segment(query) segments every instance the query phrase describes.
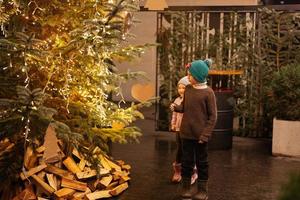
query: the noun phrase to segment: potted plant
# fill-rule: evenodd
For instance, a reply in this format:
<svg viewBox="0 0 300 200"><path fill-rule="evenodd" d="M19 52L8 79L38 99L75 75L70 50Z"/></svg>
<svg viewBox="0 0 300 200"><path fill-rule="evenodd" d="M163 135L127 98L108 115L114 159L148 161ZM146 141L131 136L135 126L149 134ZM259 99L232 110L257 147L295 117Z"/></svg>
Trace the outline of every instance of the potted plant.
<svg viewBox="0 0 300 200"><path fill-rule="evenodd" d="M280 70L274 74L274 78L271 85L272 87L273 101L272 105L273 105L274 116L273 125L273 132L272 151L273 155L280 155L287 156L300 157L300 64L292 64L287 66L280 68Z"/></svg>

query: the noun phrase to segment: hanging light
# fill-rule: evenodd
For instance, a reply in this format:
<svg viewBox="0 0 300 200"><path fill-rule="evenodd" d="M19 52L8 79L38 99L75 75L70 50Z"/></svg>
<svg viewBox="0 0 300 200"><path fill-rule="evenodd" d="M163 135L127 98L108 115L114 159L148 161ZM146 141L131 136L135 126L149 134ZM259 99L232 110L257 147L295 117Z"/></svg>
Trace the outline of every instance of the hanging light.
<svg viewBox="0 0 300 200"><path fill-rule="evenodd" d="M166 2L166 0L147 0L144 7L149 9L150 10L165 10L163 9L168 8L168 6Z"/></svg>

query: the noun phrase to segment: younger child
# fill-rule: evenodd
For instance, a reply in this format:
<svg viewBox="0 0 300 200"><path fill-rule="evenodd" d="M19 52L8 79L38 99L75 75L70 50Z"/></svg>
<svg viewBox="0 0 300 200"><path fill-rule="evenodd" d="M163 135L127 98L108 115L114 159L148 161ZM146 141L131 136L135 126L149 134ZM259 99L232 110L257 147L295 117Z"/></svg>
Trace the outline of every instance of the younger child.
<svg viewBox="0 0 300 200"><path fill-rule="evenodd" d="M172 178L172 182L177 183L181 182L181 166L182 152L182 148L180 136L180 129L183 113L181 113L173 111L172 115L171 124L171 130L175 132L176 134L177 149L175 162L173 164L174 174ZM187 76L186 76L182 78L181 78L178 83L177 85L177 89L179 96L175 99L173 103L177 105L180 105L183 99L183 95L185 90L185 87L189 84L190 84ZM193 184L197 178L197 174L196 169L194 169L194 173L192 176L191 180L191 184Z"/></svg>
<svg viewBox="0 0 300 200"><path fill-rule="evenodd" d="M171 104L171 110L183 113L182 123L180 129L180 135L182 143L182 190L181 197L184 199L190 199L193 197L194 200L208 200L208 148L207 143L215 125L217 117L216 101L214 93L212 89L206 85L206 78L208 74L210 63L208 60L197 60L192 62L188 70L188 77L191 84L186 86L182 103L179 106L175 104ZM193 170L195 163L198 171L198 180L197 185L198 191L194 196L190 186L190 181Z"/></svg>

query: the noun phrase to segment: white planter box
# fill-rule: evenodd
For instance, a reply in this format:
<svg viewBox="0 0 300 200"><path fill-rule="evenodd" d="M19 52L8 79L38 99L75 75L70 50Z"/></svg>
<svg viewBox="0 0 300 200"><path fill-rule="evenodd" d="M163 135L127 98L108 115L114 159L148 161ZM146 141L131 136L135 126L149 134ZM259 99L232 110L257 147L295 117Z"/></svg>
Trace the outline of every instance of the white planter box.
<svg viewBox="0 0 300 200"><path fill-rule="evenodd" d="M300 121L292 121L278 120L274 118L273 121L273 129L272 150L272 154L276 156L284 156L299 157L300 159Z"/></svg>

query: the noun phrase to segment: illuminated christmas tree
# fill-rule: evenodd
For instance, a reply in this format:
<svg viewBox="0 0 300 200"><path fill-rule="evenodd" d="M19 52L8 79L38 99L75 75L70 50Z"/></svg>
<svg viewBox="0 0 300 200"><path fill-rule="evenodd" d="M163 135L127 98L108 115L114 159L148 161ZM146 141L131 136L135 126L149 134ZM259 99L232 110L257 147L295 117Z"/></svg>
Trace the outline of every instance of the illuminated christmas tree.
<svg viewBox="0 0 300 200"><path fill-rule="evenodd" d="M24 166L24 151L29 147L34 150L42 145L47 128L51 125L55 130L58 139L62 141L62 149L67 156L76 148L96 169L99 164L99 154L105 154L108 150L108 141L124 143L136 139L141 134L139 129L131 124L136 118L144 117L137 109L146 104L133 104L129 107L121 108L119 104L111 101L111 94L121 95L120 86L129 79L137 77L141 73L118 73L115 62L132 60L143 52L145 46L134 46L125 41L131 36L128 30L133 22L133 14L138 8L138 0L21 0L1 0L0 15L1 30L0 43L0 137L0 191L4 192L11 189L12 185L19 181L19 174ZM10 142L5 144L4 139ZM9 149L6 144L10 144Z"/></svg>

